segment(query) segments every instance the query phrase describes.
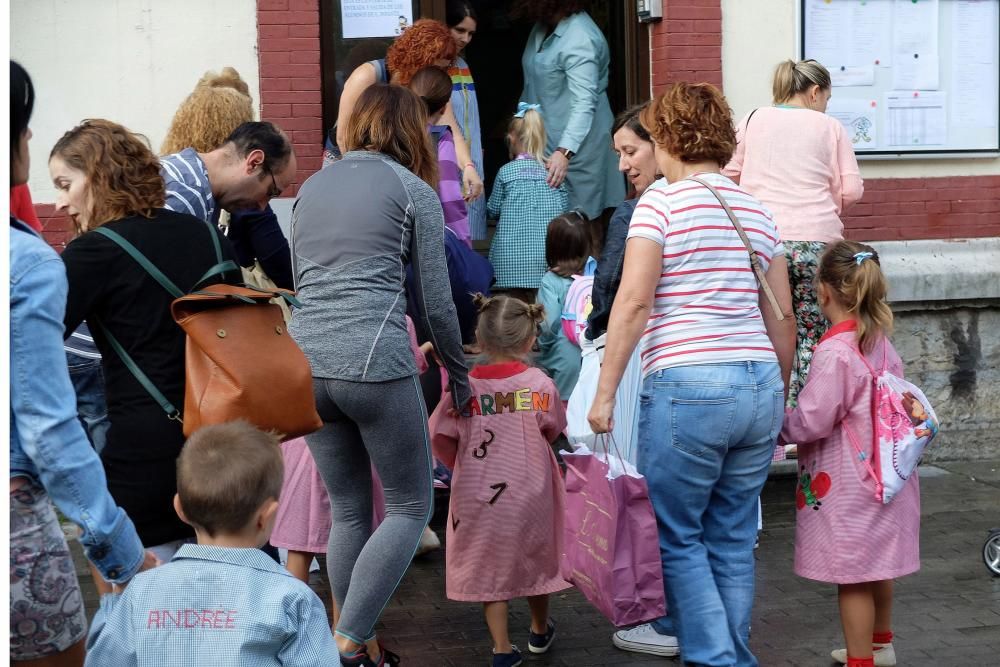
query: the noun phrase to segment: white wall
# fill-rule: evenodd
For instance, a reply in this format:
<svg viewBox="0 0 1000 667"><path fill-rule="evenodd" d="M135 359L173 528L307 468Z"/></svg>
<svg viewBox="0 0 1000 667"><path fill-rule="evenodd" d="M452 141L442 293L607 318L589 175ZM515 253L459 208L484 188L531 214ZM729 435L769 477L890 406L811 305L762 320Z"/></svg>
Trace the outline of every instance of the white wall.
<svg viewBox="0 0 1000 667"><path fill-rule="evenodd" d="M781 60L798 57L796 28L798 0L722 0L722 64L725 94L738 120L754 108L771 103L771 79L774 68ZM859 161L863 178L890 178L981 175L1000 174L1000 159L915 159L903 160Z"/></svg>
<svg viewBox="0 0 1000 667"><path fill-rule="evenodd" d="M63 133L85 118L108 118L148 137L154 151L158 151L175 110L205 71L233 65L247 82L259 110L256 0L12 0L10 22L11 58L20 62L31 75L37 94L31 125L31 190L35 203L53 203L55 193L48 176L47 157L53 145Z"/></svg>

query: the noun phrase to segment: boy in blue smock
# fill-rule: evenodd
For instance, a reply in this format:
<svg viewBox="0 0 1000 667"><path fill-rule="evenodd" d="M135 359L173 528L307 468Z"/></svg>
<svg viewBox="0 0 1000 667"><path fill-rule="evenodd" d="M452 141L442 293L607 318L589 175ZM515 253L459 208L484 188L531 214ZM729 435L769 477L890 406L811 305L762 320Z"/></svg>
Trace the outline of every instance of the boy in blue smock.
<svg viewBox="0 0 1000 667"><path fill-rule="evenodd" d="M123 592L104 595L88 639L86 666L156 666L204 664L219 667L290 665L310 666L328 664L337 653L325 607L313 591L259 549L270 537L283 480L283 464L278 439L242 421L202 428L189 438L177 462L177 489L173 504L180 518L195 529L198 544L183 545L169 563L135 576Z"/></svg>

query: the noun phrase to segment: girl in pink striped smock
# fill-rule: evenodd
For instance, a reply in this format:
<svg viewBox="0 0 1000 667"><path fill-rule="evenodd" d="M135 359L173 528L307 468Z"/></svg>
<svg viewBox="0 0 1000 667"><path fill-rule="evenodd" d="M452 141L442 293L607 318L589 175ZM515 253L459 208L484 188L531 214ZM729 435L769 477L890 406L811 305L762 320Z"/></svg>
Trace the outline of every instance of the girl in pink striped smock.
<svg viewBox="0 0 1000 667"><path fill-rule="evenodd" d="M896 664L890 621L893 579L919 570L920 499L917 472L887 505L875 496L875 484L841 427L846 421L857 434L858 443L872 443L873 379L860 355L864 354L871 366L881 368L888 354L888 372L903 378L901 359L885 338L892 326L892 313L885 301L887 286L873 248L850 240L833 243L822 256L818 272L818 301L832 325L816 347L808 380L799 396L797 408L788 411L781 436L799 444L799 484L797 488L797 524L795 548L795 573L805 578L838 584L841 618L848 648L833 651L832 658L851 667Z"/></svg>
<svg viewBox="0 0 1000 667"><path fill-rule="evenodd" d="M508 600L527 596L532 618L528 646L532 653L546 653L553 640L554 626L548 618L548 595L570 587L560 576L560 562L564 489L557 462L550 446L567 425L563 406L553 381L538 369L523 363L530 355L537 327L543 319L543 307L506 296L488 298L476 297L480 312L476 338L491 362L474 368L468 376L474 393L465 414L459 416L449 409L450 401L441 401L430 419L434 455L453 471L446 543L446 595L451 600L484 602L486 620L494 643L493 667L510 667L521 664L521 654L511 643L508 632Z"/></svg>

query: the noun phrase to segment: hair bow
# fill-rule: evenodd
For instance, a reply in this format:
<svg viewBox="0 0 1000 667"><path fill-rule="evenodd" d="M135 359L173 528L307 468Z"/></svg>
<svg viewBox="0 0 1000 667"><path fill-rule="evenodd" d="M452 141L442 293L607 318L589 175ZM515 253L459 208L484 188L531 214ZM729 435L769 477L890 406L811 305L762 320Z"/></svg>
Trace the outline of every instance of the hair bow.
<svg viewBox="0 0 1000 667"><path fill-rule="evenodd" d="M873 252L863 251L854 254L853 256L856 262L856 266L860 266L864 260L872 258L875 254Z"/></svg>
<svg viewBox="0 0 1000 667"><path fill-rule="evenodd" d="M528 110L540 111L540 104L530 104L523 102L519 102L517 110L514 115L514 117L519 118L523 118Z"/></svg>

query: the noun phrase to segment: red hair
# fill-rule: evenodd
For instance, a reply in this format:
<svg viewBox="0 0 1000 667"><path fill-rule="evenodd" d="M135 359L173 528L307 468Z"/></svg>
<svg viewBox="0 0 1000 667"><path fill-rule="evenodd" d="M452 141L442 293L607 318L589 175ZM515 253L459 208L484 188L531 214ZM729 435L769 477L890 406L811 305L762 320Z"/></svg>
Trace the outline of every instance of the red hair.
<svg viewBox="0 0 1000 667"><path fill-rule="evenodd" d="M714 161L722 168L728 163L735 149L736 141L730 108L720 90L709 83L692 84L683 82L675 84L652 101L640 114L640 121L656 144L673 156L685 162Z"/></svg>
<svg viewBox="0 0 1000 667"><path fill-rule="evenodd" d="M436 61L445 60L451 63L457 57L458 49L449 29L444 23L431 19L420 19L407 29L389 47L386 58L386 64L393 77L393 83L408 85L412 77L421 69L428 66L434 66Z"/></svg>

